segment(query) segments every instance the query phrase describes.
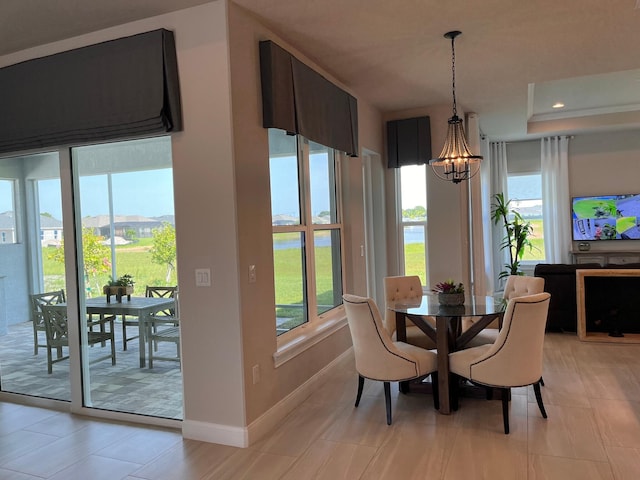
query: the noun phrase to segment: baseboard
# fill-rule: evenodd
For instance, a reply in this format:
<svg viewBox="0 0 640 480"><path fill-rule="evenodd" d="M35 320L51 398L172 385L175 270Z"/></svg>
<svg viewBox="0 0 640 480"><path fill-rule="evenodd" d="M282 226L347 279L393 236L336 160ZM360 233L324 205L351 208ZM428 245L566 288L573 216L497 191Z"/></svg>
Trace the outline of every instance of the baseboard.
<svg viewBox="0 0 640 480"><path fill-rule="evenodd" d="M249 444L253 444L274 428L278 426L285 417L305 400L325 381L325 377L333 373L333 369L337 367L343 360L351 354L353 347L350 347L321 370L271 408L248 426L247 429Z"/></svg>
<svg viewBox="0 0 640 480"><path fill-rule="evenodd" d="M254 443L275 428L292 411L298 406L325 381L326 376L332 373L333 369L337 367L343 359L351 354L352 346L295 390L246 427L238 427L187 420L183 420L182 433L184 438L237 447L247 447Z"/></svg>
<svg viewBox="0 0 640 480"><path fill-rule="evenodd" d="M247 428L230 426L190 420L183 420L182 433L183 438L231 446L238 447L249 447L248 439Z"/></svg>

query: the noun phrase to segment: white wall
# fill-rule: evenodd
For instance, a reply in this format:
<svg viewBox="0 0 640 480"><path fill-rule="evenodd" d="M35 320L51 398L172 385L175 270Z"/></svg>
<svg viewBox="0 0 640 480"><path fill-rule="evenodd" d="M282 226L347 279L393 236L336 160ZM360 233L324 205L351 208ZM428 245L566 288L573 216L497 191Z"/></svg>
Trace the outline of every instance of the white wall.
<svg viewBox="0 0 640 480"><path fill-rule="evenodd" d="M626 130L615 132L606 132L576 135L569 141L569 188L571 197L575 196L640 193L640 130ZM590 242L592 251L604 250L617 251L640 251L640 241L628 240L621 240L608 242ZM577 242L573 242L573 248L577 250Z"/></svg>

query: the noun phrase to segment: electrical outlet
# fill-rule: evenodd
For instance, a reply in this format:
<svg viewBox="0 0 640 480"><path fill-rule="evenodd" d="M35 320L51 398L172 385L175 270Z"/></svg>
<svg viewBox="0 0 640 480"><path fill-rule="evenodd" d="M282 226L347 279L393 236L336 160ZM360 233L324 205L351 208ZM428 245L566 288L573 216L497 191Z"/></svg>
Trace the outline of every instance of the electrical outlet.
<svg viewBox="0 0 640 480"><path fill-rule="evenodd" d="M258 383L260 380L260 368L259 364L255 364L252 369L253 379L253 383L254 385Z"/></svg>
<svg viewBox="0 0 640 480"><path fill-rule="evenodd" d="M249 283L255 283L257 278L256 273L256 265L249 265Z"/></svg>

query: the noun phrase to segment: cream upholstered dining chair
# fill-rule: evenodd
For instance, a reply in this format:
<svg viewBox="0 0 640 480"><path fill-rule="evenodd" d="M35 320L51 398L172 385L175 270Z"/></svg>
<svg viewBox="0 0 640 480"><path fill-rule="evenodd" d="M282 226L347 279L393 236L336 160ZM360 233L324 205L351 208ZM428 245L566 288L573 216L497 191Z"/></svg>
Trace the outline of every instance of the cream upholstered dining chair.
<svg viewBox="0 0 640 480"><path fill-rule="evenodd" d="M540 383L542 376L544 335L550 296L547 292L540 294L518 297L510 299L505 313L502 326L495 343L479 346L458 351L449 354L449 364L450 372L478 384L502 390L502 405L504 429L505 434L509 433L508 403L511 387L533 385L537 402L543 418L548 418L541 398ZM458 398L456 386L459 382L451 382L454 386L454 406L457 407Z"/></svg>
<svg viewBox="0 0 640 480"><path fill-rule="evenodd" d="M387 420L388 425L392 423L390 386L390 382L402 381L425 377L430 374L432 375L434 406L438 409L437 372L437 356L435 352L402 342L393 342L384 326L380 313L373 299L348 294L344 294L343 299L353 343L356 367L358 374L358 388L355 406L359 405L363 389L365 378L383 382L384 386Z"/></svg>
<svg viewBox="0 0 640 480"><path fill-rule="evenodd" d="M422 285L419 276L390 276L384 278L384 289L386 306L384 320L384 325L392 339L395 340L397 336L396 327L396 313L388 308L393 302L416 300L418 303L422 297L423 293ZM436 348L435 344L430 338L408 319L406 321L406 342L426 349L432 349ZM430 322L435 329L435 319L432 317L426 317L427 322Z"/></svg>
<svg viewBox="0 0 640 480"><path fill-rule="evenodd" d="M503 294L503 299L507 301L512 298L537 294L544 292L544 279L540 277L517 275L510 275L507 278ZM499 320L494 320L466 344L465 348L494 343L498 337L499 329Z"/></svg>

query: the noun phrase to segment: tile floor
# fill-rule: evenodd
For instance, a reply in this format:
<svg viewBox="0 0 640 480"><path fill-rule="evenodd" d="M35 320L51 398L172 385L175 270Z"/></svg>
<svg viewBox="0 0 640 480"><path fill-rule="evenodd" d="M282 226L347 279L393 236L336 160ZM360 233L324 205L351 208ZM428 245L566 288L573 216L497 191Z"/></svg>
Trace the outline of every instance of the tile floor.
<svg viewBox="0 0 640 480"><path fill-rule="evenodd" d="M247 449L243 449L182 439L178 431L103 421L8 403L0 403L0 480L53 479L129 479L179 480L204 479L448 479L596 480L600 479L637 480L640 476L640 345L625 345L580 343L574 334L546 334L543 396L549 419L541 419L531 387L514 389L510 408L511 435L503 435L500 402L462 398L459 411L446 417L433 410L430 396L418 394L402 395L393 388L393 425L386 426L382 384L367 381L360 407L353 408L357 381L352 357L347 358L321 388L285 419L280 427Z"/></svg>
<svg viewBox="0 0 640 480"><path fill-rule="evenodd" d="M182 375L178 361L154 361L153 369L139 367L139 339L127 342L127 350L123 351L121 323L115 323L116 365L112 365L110 359L90 364L90 387L92 404L96 408L182 420ZM33 333L31 321L9 325L8 334L0 336L0 384L3 391L53 399L69 401L71 396L69 376L70 366L68 359L54 364L52 374L47 373L46 348L40 348L36 356L33 352ZM169 357L176 355L176 345L169 342L159 343L158 355ZM111 348L108 342L105 347L95 346L88 348L89 359L103 356ZM135 333L136 327L128 327L128 337ZM40 332L40 340L45 343L44 332Z"/></svg>

